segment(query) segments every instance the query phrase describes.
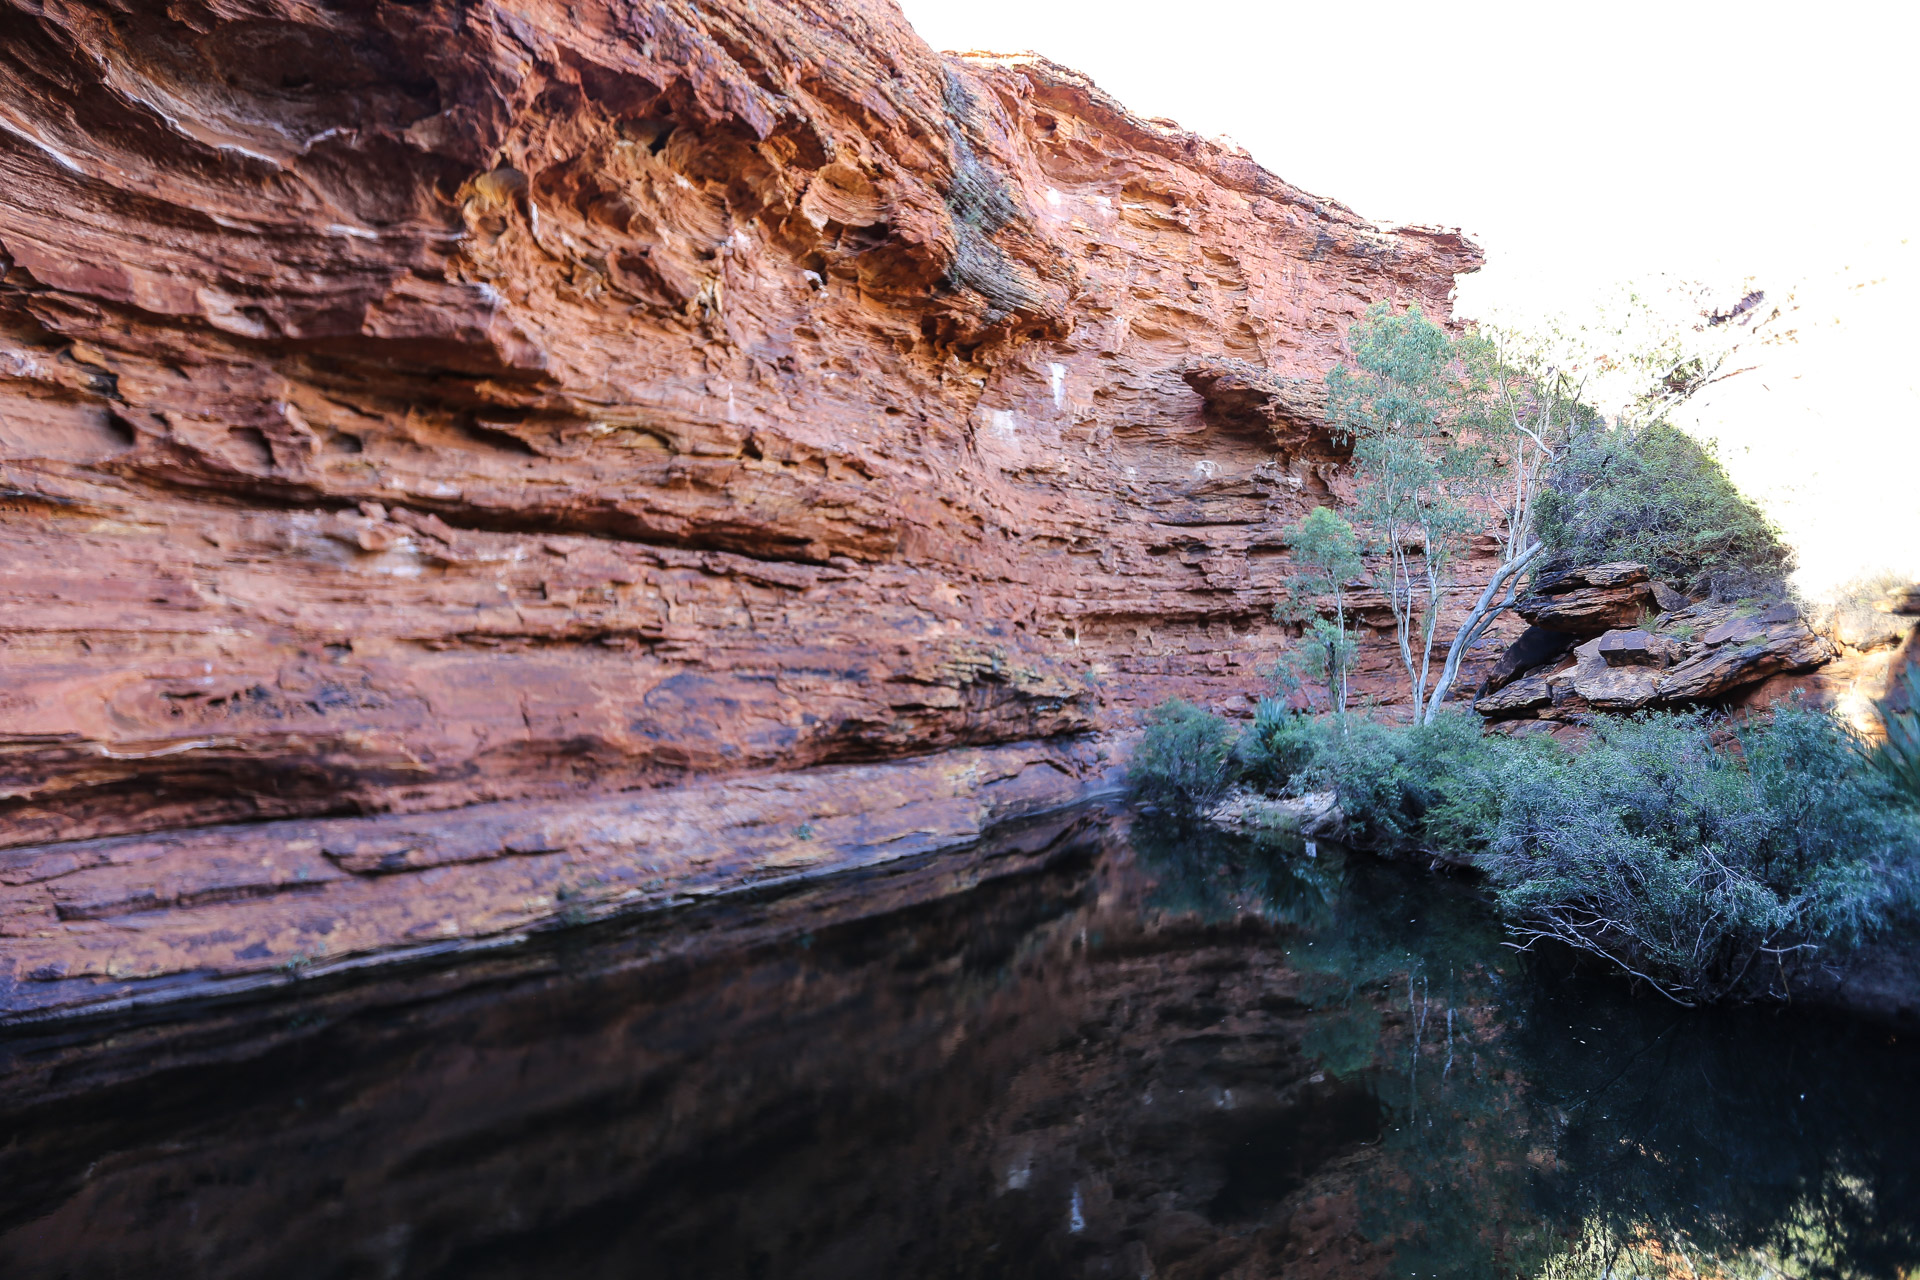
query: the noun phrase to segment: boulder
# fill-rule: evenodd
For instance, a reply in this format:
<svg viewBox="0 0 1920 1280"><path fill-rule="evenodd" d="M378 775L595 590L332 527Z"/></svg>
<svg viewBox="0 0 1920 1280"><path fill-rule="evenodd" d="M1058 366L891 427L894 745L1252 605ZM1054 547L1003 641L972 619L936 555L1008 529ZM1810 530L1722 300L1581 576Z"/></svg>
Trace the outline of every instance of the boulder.
<svg viewBox="0 0 1920 1280"><path fill-rule="evenodd" d="M1710 629L1700 640L1703 647L1661 675L1657 695L1664 702L1702 701L1783 672L1804 671L1829 662L1837 654L1832 644L1812 631L1789 604L1750 618L1733 618Z"/></svg>
<svg viewBox="0 0 1920 1280"><path fill-rule="evenodd" d="M1670 637L1637 629L1609 631L1596 642L1598 655L1610 667L1640 666L1664 668L1675 664L1686 656L1684 646Z"/></svg>
<svg viewBox="0 0 1920 1280"><path fill-rule="evenodd" d="M1571 681L1573 690L1594 709L1615 712L1638 710L1652 703L1658 695L1663 673L1662 666L1633 663L1612 666L1602 652L1610 640L1619 643L1620 638L1637 634L1645 637L1645 632L1614 631L1580 645L1574 651L1576 661Z"/></svg>
<svg viewBox="0 0 1920 1280"><path fill-rule="evenodd" d="M1653 594L1646 583L1610 588L1582 588L1553 596L1531 597L1518 605L1517 610L1534 626L1580 636L1594 636L1611 629L1636 625L1657 611Z"/></svg>
<svg viewBox="0 0 1920 1280"><path fill-rule="evenodd" d="M1588 588L1610 588L1650 582L1650 574L1646 566L1629 562L1613 562L1572 571L1570 577L1576 577Z"/></svg>
<svg viewBox="0 0 1920 1280"><path fill-rule="evenodd" d="M1563 571L1537 580L1531 592L1516 605L1516 610L1536 627L1583 637L1593 637L1611 629L1635 626L1661 610L1645 566L1625 562Z"/></svg>
<svg viewBox="0 0 1920 1280"><path fill-rule="evenodd" d="M1546 671L1541 669L1480 698L1474 704L1475 710L1482 715L1492 718L1512 717L1548 707L1553 702L1553 691Z"/></svg>
<svg viewBox="0 0 1920 1280"><path fill-rule="evenodd" d="M1689 597L1655 578L1648 583L1654 595L1656 604L1662 613L1667 613L1689 607L1694 602Z"/></svg>
<svg viewBox="0 0 1920 1280"><path fill-rule="evenodd" d="M1342 838L1345 833L1344 813L1339 806L1337 791L1325 791L1308 794L1280 802L1298 819L1300 832L1309 837L1336 839Z"/></svg>
<svg viewBox="0 0 1920 1280"><path fill-rule="evenodd" d="M1275 799L1238 786L1207 814L1208 820L1223 827L1251 832L1292 831L1312 838L1341 839L1345 832L1344 816L1339 806L1337 792L1331 791L1309 793L1302 796Z"/></svg>
<svg viewBox="0 0 1920 1280"><path fill-rule="evenodd" d="M1705 631L1699 639L1708 646L1717 646L1730 643L1743 644L1753 641L1766 634L1769 628L1801 621L1799 612L1793 604L1783 602L1757 614L1730 617Z"/></svg>

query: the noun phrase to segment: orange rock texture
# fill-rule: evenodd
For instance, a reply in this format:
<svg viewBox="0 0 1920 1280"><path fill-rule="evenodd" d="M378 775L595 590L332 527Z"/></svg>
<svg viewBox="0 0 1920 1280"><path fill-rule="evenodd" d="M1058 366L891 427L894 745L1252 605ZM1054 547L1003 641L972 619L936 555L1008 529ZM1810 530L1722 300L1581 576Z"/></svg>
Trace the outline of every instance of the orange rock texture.
<svg viewBox="0 0 1920 1280"><path fill-rule="evenodd" d="M188 0L169 6L49 0L0 12L0 848L0 1006L63 1008L199 968L227 972L438 937L479 937L528 911L441 906L431 867L366 867L317 849L333 872L295 884L211 874L194 903L235 913L182 929L130 860L109 910L63 911L58 867L106 867L130 835L173 851L246 845L219 824L251 823L263 857L320 820L560 802L733 775L1049 742L1061 796L1100 773L1083 740L1176 691L1216 705L1259 692L1258 671L1287 640L1268 612L1289 568L1284 529L1313 505L1350 497L1341 451L1316 417L1315 389L1364 306L1382 298L1445 316L1454 279L1481 259L1457 232L1383 228L1286 184L1235 149L1129 113L1081 76L1039 58L935 54L885 0L294 4L289 0ZM298 913L340 886L419 908L348 946ZM1386 644L1367 651L1375 690L1390 688ZM503 847L493 856L626 857Z"/></svg>

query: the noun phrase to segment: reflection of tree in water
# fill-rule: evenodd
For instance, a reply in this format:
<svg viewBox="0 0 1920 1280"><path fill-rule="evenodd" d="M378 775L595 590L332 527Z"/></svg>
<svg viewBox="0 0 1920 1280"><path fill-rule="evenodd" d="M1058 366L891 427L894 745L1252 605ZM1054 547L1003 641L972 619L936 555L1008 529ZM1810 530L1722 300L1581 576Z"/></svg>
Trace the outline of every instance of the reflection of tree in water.
<svg viewBox="0 0 1920 1280"><path fill-rule="evenodd" d="M1147 899L1148 908L1175 915L1187 914L1211 924L1248 914L1277 924L1307 927L1323 924L1331 917L1345 862L1339 848L1329 845L1326 858L1320 857L1318 846L1288 829L1274 828L1243 839L1208 825L1186 823L1164 818L1142 818L1134 823L1131 833L1132 846L1157 883Z"/></svg>
<svg viewBox="0 0 1920 1280"><path fill-rule="evenodd" d="M320 1028L277 1042L285 1010L236 1015L234 1053L0 1117L0 1273L446 1276L961 1277L1317 1277L1698 1275L1761 1274L1748 1251L1770 1248L1795 1276L1891 1275L1913 1260L1915 1117L1876 1112L1910 1097L1914 1054L1878 1035L1767 1013L1672 1013L1516 960L1468 887L1278 834L1261 842L1140 820L1128 835L1097 814L1052 818L959 873L1002 859L1027 868L956 892L951 860L762 902L719 903L648 932L583 932L550 957L440 998L337 1009ZM684 961L637 964L635 959L707 937ZM876 914L851 909L885 894L904 907Z"/></svg>
<svg viewBox="0 0 1920 1280"><path fill-rule="evenodd" d="M1570 982L1540 989L1522 1036L1532 1072L1552 1085L1553 1109L1560 1125L1559 1172L1546 1190L1556 1216L1583 1224L1577 1242L1545 1272L1556 1279L1614 1274L1830 1277L1909 1276L1920 1261L1920 1117L1910 1105L1915 1053L1881 1028L1802 1013L1750 1009L1680 1012L1628 1000L1607 986Z"/></svg>
<svg viewBox="0 0 1920 1280"><path fill-rule="evenodd" d="M1920 1110L1903 1105L1918 1074L1913 1051L1878 1029L1786 1010L1683 1011L1511 955L1475 896L1439 881L1410 878L1323 844L1310 862L1296 839L1251 840L1138 823L1134 845L1160 883L1153 905L1216 920L1254 913L1287 929L1286 955L1315 1018L1300 1045L1330 1077L1363 1081L1387 1116L1379 1142L1347 1167L1360 1233L1404 1275L1677 1276L1909 1277L1920 1260Z"/></svg>
<svg viewBox="0 0 1920 1280"><path fill-rule="evenodd" d="M1162 886L1152 903L1216 918L1235 912L1259 915L1286 928L1285 955L1299 998L1313 1016L1300 1044L1325 1076L1363 1087L1386 1117L1375 1143L1317 1189L1354 1205L1352 1229L1392 1274L1477 1275L1525 1272L1557 1243L1532 1210L1536 1123L1503 1029L1502 987L1500 934L1476 901L1441 882L1413 878L1325 843L1307 860L1302 841L1275 836L1260 841L1140 822L1133 831L1134 846Z"/></svg>

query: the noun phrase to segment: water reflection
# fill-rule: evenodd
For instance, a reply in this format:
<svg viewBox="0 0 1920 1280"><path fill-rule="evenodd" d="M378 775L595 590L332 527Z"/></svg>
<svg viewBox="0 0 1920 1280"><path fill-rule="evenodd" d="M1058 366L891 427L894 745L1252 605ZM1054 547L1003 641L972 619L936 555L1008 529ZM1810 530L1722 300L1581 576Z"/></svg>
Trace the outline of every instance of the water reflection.
<svg viewBox="0 0 1920 1280"><path fill-rule="evenodd" d="M15 1038L0 1093L0 1273L12 1276L1448 1276L1755 1275L1894 1276L1916 1264L1914 1053L1882 1032L1781 1013L1688 1014L1627 999L1614 986L1519 963L1468 888L1278 836L1258 842L1093 813L1027 827L974 859L933 859L868 881L706 909L661 926L578 934L516 963L314 995L299 1006L212 1011L192 1026L119 1030L117 1042Z"/></svg>

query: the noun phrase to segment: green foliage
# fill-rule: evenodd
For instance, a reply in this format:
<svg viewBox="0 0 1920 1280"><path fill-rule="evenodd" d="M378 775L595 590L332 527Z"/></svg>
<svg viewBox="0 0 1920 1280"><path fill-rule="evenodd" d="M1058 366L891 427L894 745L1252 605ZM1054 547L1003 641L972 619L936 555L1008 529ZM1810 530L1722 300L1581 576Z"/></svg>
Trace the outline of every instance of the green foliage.
<svg viewBox="0 0 1920 1280"><path fill-rule="evenodd" d="M1526 946L1551 938L1600 957L1686 1003L1786 987L1809 960L1853 946L1911 903L1920 880L1920 814L1897 766L1870 767L1852 731L1831 715L1790 707L1737 732L1701 714L1654 714L1602 722L1578 755L1542 735L1517 739L1483 733L1477 717L1448 709L1420 726L1391 726L1356 717L1286 715L1275 707L1242 736L1235 753L1243 777L1270 792L1335 791L1351 844L1382 849L1415 849L1478 865L1489 874L1511 927ZM1894 713L1915 745L1912 713Z"/></svg>
<svg viewBox="0 0 1920 1280"><path fill-rule="evenodd" d="M1357 717L1350 717L1327 732L1312 765L1302 773L1298 786L1305 791L1332 791L1337 794L1350 842L1363 847L1392 848L1412 844L1417 838L1425 798L1411 764L1416 730L1400 729Z"/></svg>
<svg viewBox="0 0 1920 1280"><path fill-rule="evenodd" d="M1902 672L1906 707L1896 710L1890 698L1881 702L1877 708L1887 737L1874 749L1871 759L1882 776L1910 805L1920 808L1920 676L1920 667L1910 663Z"/></svg>
<svg viewBox="0 0 1920 1280"><path fill-rule="evenodd" d="M1406 434L1431 435L1450 414L1456 392L1452 365L1457 357L1453 338L1440 326L1426 319L1417 306L1398 313L1386 302L1377 302L1348 331L1347 342L1356 367L1339 366L1328 377L1330 411L1333 421L1353 437Z"/></svg>
<svg viewBox="0 0 1920 1280"><path fill-rule="evenodd" d="M1274 673L1282 687L1299 685L1310 679L1323 680L1327 688L1329 709L1344 712L1348 701L1348 673L1358 648L1357 638L1346 623L1346 584L1365 572L1354 527L1329 507L1317 507L1288 535L1297 572L1286 595L1274 608L1275 621L1304 623L1304 644L1291 652Z"/></svg>
<svg viewBox="0 0 1920 1280"><path fill-rule="evenodd" d="M1232 750L1233 730L1223 719L1182 700L1170 699L1150 711L1144 734L1132 757L1127 778L1135 797L1176 814L1200 813L1217 803L1233 780Z"/></svg>
<svg viewBox="0 0 1920 1280"><path fill-rule="evenodd" d="M1297 580L1314 593L1340 599L1346 583L1363 572L1358 538L1352 525L1329 507L1316 507L1289 535L1295 565L1304 571Z"/></svg>
<svg viewBox="0 0 1920 1280"><path fill-rule="evenodd" d="M1500 906L1525 943L1551 938L1602 957L1686 1004L1788 983L1789 969L1823 951L1844 950L1878 927L1911 893L1917 833L1880 776L1864 766L1858 744L1841 721L1822 713L1783 707L1765 724L1743 730L1733 745L1699 714L1653 714L1602 723L1579 755L1513 757L1494 783L1501 813L1480 863L1498 889Z"/></svg>
<svg viewBox="0 0 1920 1280"><path fill-rule="evenodd" d="M1315 702L1311 689L1316 686L1326 689L1326 708L1337 712L1345 710L1348 694L1347 675L1358 652L1358 636L1339 619L1330 619L1297 606L1297 597L1289 596L1274 607L1275 621L1303 623L1301 640L1284 651L1266 674L1275 693L1289 697L1297 692L1310 707Z"/></svg>
<svg viewBox="0 0 1920 1280"><path fill-rule="evenodd" d="M1321 722L1311 715L1293 712L1280 699L1264 698L1258 704L1253 723L1242 734L1235 746L1234 758L1241 777L1249 784L1276 796L1286 792L1297 776L1311 764L1319 751L1322 735Z"/></svg>
<svg viewBox="0 0 1920 1280"><path fill-rule="evenodd" d="M1374 574L1395 618L1397 638L1416 719L1422 718L1435 631L1451 565L1487 521L1468 499L1486 489L1494 460L1464 432L1484 410L1484 389L1471 374L1477 366L1472 354L1414 307L1399 313L1379 302L1346 335L1355 363L1336 367L1327 377L1329 417L1338 435L1353 441L1359 516L1382 553Z"/></svg>
<svg viewBox="0 0 1920 1280"><path fill-rule="evenodd" d="M1694 595L1729 599L1779 596L1794 557L1766 516L1735 487L1714 455L1678 429L1659 421L1636 430L1597 427L1576 434L1561 455L1538 502L1538 526L1557 566L1633 561L1649 565L1655 575Z"/></svg>
<svg viewBox="0 0 1920 1280"><path fill-rule="evenodd" d="M1483 846L1499 817L1504 771L1511 758L1558 755L1561 749L1549 739L1515 740L1484 734L1478 716L1449 707L1422 724L1395 727L1351 716L1322 730L1320 749L1295 782L1295 790L1330 790L1336 792L1352 843L1384 849L1415 848L1455 859L1466 859Z"/></svg>
<svg viewBox="0 0 1920 1280"><path fill-rule="evenodd" d="M1522 762L1553 764L1565 760L1566 750L1552 738L1542 735L1515 738L1485 733L1481 718L1467 710L1450 709L1434 717L1416 738L1413 765L1423 789L1422 847L1458 860L1469 860L1482 851L1497 826L1505 805L1506 778Z"/></svg>

